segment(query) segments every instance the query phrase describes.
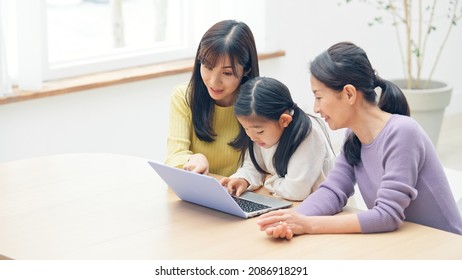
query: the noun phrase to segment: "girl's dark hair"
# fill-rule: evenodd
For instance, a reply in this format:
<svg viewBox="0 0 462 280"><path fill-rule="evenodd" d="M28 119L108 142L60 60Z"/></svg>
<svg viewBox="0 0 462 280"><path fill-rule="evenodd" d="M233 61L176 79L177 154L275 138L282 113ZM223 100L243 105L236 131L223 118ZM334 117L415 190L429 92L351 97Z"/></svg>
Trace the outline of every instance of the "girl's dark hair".
<svg viewBox="0 0 462 280"><path fill-rule="evenodd" d="M240 82L242 84L249 79L259 75L259 70L257 53L255 41L252 33L250 29L245 23L232 20L224 20L213 25L203 36L198 47L192 75L188 87L188 102L192 112L192 121L195 133L200 140L208 142L213 142L216 135L213 129L214 100L210 96L200 74L200 70L201 64L215 66L217 61L225 56L229 56L232 69L234 74L237 75L237 65L243 66L245 75ZM235 140L228 144L239 149L239 143Z"/></svg>
<svg viewBox="0 0 462 280"><path fill-rule="evenodd" d="M287 174L288 162L294 152L311 130L311 121L309 116L295 104L291 97L289 89L282 83L272 78L264 77L258 77L250 80L240 87L240 92L234 108L236 116L241 116L261 118L273 121L279 121L280 117L283 113L288 113L292 114L292 121L284 130L273 158L273 163L279 176L283 177ZM243 144L241 148L241 159L242 161L248 147L251 159L257 170L263 173L269 173L260 167L256 161L254 153L253 143L242 128L239 137Z"/></svg>
<svg viewBox="0 0 462 280"><path fill-rule="evenodd" d="M375 88L380 86L381 92L378 104L379 108L384 111L393 114L397 114L409 116L410 112L406 98L399 87L390 81L380 78L373 69L365 51L361 48L349 42L341 42L332 46L326 51L317 56L310 64L310 72L316 79L332 90L339 92L343 90L344 86L349 84L354 86L363 96L366 101L371 104L377 104L377 95ZM353 166L357 165L361 159L361 143L355 134L352 131L348 136L343 147L343 151L349 164Z"/></svg>

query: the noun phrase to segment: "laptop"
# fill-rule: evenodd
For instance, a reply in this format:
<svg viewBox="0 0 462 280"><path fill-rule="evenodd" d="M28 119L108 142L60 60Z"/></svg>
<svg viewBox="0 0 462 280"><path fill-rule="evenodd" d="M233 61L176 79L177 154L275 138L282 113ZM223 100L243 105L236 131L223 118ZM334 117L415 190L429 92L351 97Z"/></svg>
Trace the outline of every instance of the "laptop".
<svg viewBox="0 0 462 280"><path fill-rule="evenodd" d="M149 164L165 182L175 193L182 200L244 218L249 218L277 209L291 207L292 203L278 198L266 196L247 191L239 197L234 196L229 194L227 188L223 187L217 179L206 175L195 173L166 165L163 163L155 161L148 161Z"/></svg>

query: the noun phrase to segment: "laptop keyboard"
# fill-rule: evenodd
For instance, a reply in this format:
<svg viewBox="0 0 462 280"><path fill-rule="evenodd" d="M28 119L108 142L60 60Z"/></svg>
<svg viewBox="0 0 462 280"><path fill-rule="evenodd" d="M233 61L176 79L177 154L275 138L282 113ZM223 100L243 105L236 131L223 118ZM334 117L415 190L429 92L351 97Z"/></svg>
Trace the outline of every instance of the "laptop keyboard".
<svg viewBox="0 0 462 280"><path fill-rule="evenodd" d="M252 212L264 209L270 208L269 206L255 202L240 198L233 196L232 197L243 210L243 211L248 212Z"/></svg>

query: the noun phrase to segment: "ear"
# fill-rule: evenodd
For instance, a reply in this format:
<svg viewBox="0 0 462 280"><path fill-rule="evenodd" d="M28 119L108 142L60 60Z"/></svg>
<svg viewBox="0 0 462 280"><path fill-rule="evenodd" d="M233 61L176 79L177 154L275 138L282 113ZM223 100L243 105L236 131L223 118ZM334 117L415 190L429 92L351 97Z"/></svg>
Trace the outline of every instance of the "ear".
<svg viewBox="0 0 462 280"><path fill-rule="evenodd" d="M353 105L356 101L358 93L356 89L353 85L349 84L348 84L344 86L343 91L347 100L350 105Z"/></svg>
<svg viewBox="0 0 462 280"><path fill-rule="evenodd" d="M279 122L281 126L285 128L286 127L290 124L293 118L292 117L292 116L286 113L283 113L280 117Z"/></svg>

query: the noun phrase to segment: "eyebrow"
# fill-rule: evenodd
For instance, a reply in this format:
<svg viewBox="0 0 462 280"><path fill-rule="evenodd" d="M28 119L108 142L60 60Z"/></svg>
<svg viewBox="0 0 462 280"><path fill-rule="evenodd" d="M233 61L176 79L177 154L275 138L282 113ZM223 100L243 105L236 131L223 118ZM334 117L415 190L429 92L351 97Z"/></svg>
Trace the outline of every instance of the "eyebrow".
<svg viewBox="0 0 462 280"><path fill-rule="evenodd" d="M203 64L209 67L215 68L216 66L217 65L213 65L207 61L205 61L205 60L200 63ZM232 66L230 65L226 66L223 66L222 69L232 69Z"/></svg>
<svg viewBox="0 0 462 280"><path fill-rule="evenodd" d="M253 125L246 128L261 128L264 126L260 124L258 125Z"/></svg>

